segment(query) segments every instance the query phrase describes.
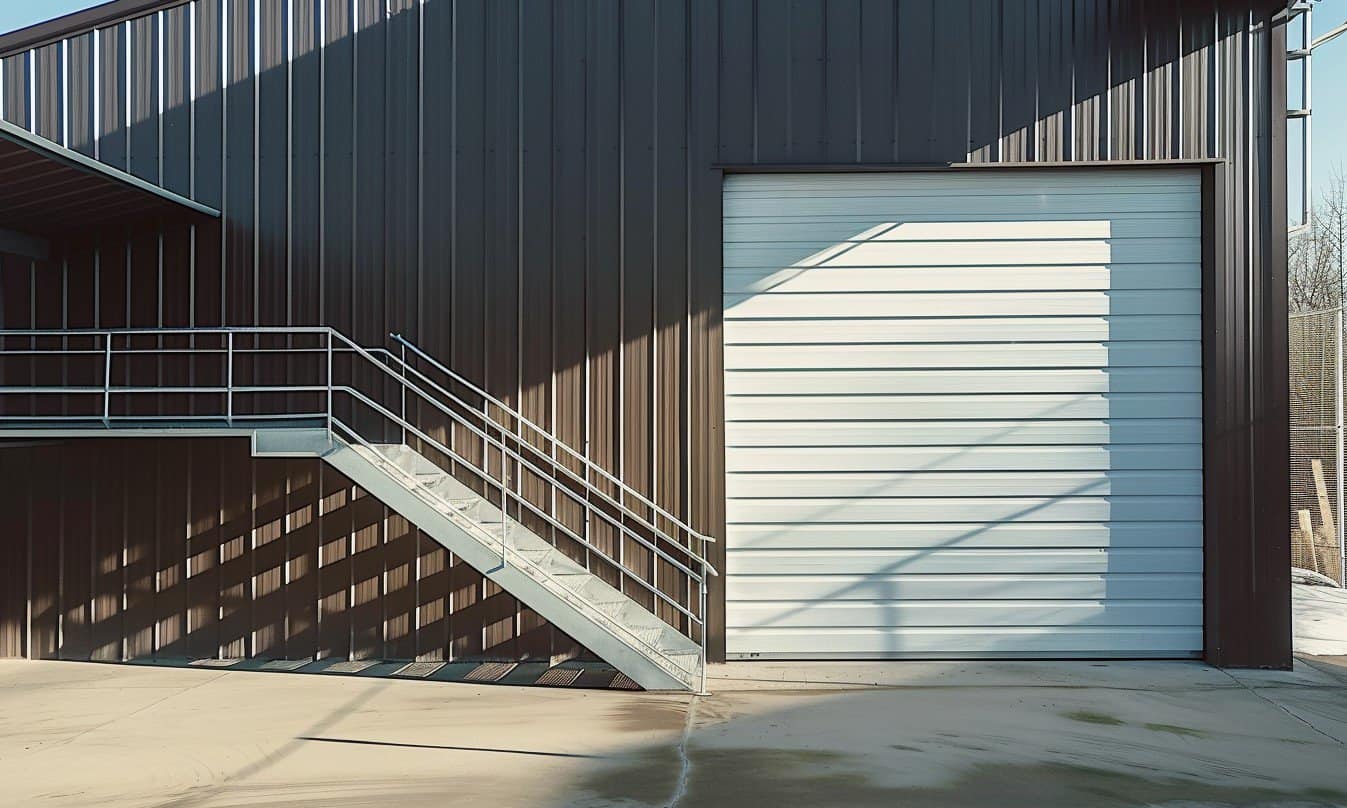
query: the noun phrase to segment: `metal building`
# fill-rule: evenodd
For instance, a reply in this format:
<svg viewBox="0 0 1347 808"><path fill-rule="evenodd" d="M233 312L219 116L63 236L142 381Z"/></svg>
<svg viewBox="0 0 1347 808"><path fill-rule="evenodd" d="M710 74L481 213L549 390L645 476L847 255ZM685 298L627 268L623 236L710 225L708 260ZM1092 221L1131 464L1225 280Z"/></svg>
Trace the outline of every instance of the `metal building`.
<svg viewBox="0 0 1347 808"><path fill-rule="evenodd" d="M38 658L561 659L593 652L647 687L700 687L705 658L1201 657L1224 666L1289 666L1285 117L1285 3L932 0L117 0L0 37L0 248L0 438L0 654Z"/></svg>

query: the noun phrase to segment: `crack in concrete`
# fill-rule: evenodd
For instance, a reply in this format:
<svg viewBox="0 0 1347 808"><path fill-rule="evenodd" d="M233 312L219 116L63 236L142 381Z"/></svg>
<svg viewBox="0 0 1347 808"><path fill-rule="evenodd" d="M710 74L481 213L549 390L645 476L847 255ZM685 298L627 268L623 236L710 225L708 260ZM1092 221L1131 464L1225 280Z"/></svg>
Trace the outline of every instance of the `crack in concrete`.
<svg viewBox="0 0 1347 808"><path fill-rule="evenodd" d="M695 721L695 715L699 696L693 695L689 703L682 735L677 748L680 764L680 774L672 798L668 804L669 808L676 808L686 795L690 775L691 763L688 753L688 746Z"/></svg>
<svg viewBox="0 0 1347 808"><path fill-rule="evenodd" d="M1317 727L1309 721L1281 704L1261 694L1254 688L1249 686L1227 671L1221 671L1239 686L1257 698L1276 708L1316 733L1341 746L1347 746L1347 742Z"/></svg>

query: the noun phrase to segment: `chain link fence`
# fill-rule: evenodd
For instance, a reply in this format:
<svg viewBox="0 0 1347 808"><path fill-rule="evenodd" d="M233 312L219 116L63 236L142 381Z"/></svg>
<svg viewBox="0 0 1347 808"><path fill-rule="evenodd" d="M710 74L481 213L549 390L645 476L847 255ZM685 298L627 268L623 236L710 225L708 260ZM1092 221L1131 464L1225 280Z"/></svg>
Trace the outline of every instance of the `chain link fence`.
<svg viewBox="0 0 1347 808"><path fill-rule="evenodd" d="M1291 471L1290 522L1293 566L1311 570L1343 583L1344 473L1342 309L1291 315L1289 325Z"/></svg>

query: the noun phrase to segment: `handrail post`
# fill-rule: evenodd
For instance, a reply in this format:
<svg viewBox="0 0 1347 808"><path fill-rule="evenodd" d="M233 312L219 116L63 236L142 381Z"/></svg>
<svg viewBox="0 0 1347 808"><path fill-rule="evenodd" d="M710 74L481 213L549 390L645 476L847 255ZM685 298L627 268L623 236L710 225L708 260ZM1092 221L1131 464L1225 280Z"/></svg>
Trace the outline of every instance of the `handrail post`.
<svg viewBox="0 0 1347 808"><path fill-rule="evenodd" d="M519 426L517 422L515 428L516 431L512 432L511 437L514 441L514 452L519 461L512 463L514 473L511 478L513 483L515 498L520 503L519 510L522 522L523 514L521 480L523 473L522 439L519 434Z"/></svg>
<svg viewBox="0 0 1347 808"><path fill-rule="evenodd" d="M226 379L226 395L227 403L226 420L227 424L232 425L233 411L233 378L234 336L233 331L227 331L227 356Z"/></svg>
<svg viewBox="0 0 1347 808"><path fill-rule="evenodd" d="M334 439L333 430L333 331L329 328L326 333L326 425L330 448L333 444Z"/></svg>
<svg viewBox="0 0 1347 808"><path fill-rule="evenodd" d="M701 565L701 574L699 584L699 617L701 625L700 650L700 684L699 695L707 695L706 685L707 677L707 638L709 622L706 615L707 589L706 581L707 575L705 561Z"/></svg>
<svg viewBox="0 0 1347 808"><path fill-rule="evenodd" d="M656 504L589 459L588 441L583 455L566 444L548 431L528 420L523 415L407 340L401 334L390 333L390 337L426 364L446 374L453 384L461 385L482 399L483 430L488 430L499 423L490 419L487 406L496 406L504 415L519 422L516 432L522 434L525 427L543 437L554 453L558 448L580 463L588 471L582 483L588 490L627 511L627 516L639 519L648 527L652 527L646 520L628 509L625 503L629 500L639 502L660 516L688 530L688 526L681 520ZM589 482L589 472L614 486L619 493L615 499ZM431 383L452 400L462 403L456 395ZM413 374L424 377L419 371L412 370ZM554 464L560 469L566 469L561 464ZM395 358L388 352L390 359ZM490 453L484 452L484 458Z"/></svg>
<svg viewBox="0 0 1347 808"><path fill-rule="evenodd" d="M110 376L112 352L111 344L112 340L112 336L111 332L104 332L103 336L105 345L104 358L103 422L106 427L110 426Z"/></svg>
<svg viewBox="0 0 1347 808"><path fill-rule="evenodd" d="M401 441L403 445L407 444L406 389L407 391L406 362L406 348L405 344L401 344L401 356L400 373L402 381L401 386Z"/></svg>
<svg viewBox="0 0 1347 808"><path fill-rule="evenodd" d="M593 542L592 518L591 514L590 473L588 466L582 466L584 477L584 514L583 533L585 548L585 569L592 572L592 564L590 552L590 547ZM585 456L589 457L589 440L586 435L585 442ZM585 431L588 432L588 426Z"/></svg>
<svg viewBox="0 0 1347 808"><path fill-rule="evenodd" d="M507 548L506 544L507 522L507 503L508 475L506 469L507 458L503 424L500 428L501 442L501 477L500 481L501 491L501 551L502 567L507 566ZM484 411L486 404L484 402Z"/></svg>

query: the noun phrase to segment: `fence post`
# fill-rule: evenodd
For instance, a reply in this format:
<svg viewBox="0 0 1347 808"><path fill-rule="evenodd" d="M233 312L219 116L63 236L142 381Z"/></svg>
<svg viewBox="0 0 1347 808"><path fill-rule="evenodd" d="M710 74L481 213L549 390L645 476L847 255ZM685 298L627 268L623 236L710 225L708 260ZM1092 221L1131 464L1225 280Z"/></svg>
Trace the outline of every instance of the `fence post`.
<svg viewBox="0 0 1347 808"><path fill-rule="evenodd" d="M1338 307L1334 320L1335 376L1335 459L1337 527L1335 539L1338 543L1336 565L1339 579L1338 583L1342 584L1347 576L1343 571L1344 551L1344 453L1344 408L1343 355L1343 309Z"/></svg>

